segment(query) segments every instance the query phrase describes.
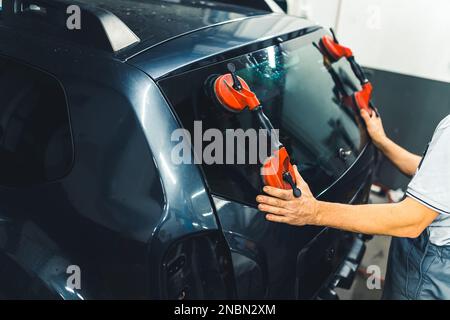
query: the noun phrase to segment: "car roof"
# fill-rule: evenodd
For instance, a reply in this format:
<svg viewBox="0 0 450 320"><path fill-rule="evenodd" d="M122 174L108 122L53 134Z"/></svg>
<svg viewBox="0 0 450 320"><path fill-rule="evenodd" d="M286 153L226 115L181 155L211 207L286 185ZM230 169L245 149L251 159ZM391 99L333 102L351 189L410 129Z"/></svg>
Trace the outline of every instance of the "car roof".
<svg viewBox="0 0 450 320"><path fill-rule="evenodd" d="M157 79L209 57L258 43L268 46L268 39L279 36L288 39L290 33L302 32L314 24L306 20L282 14L278 14L219 2L188 0L34 0L41 5L46 6L51 14L43 18L26 20L24 16L5 9L5 4L26 0L3 0L3 22L0 14L0 54L11 56L37 66L45 70L54 64L55 59L72 63L84 57L120 62L127 62ZM65 24L67 4L78 3L87 15L82 16L82 33L69 31ZM107 44L98 47L99 40L106 42L117 35L130 33L139 39L131 37L131 44L117 50ZM103 30L103 34L92 34L98 30ZM88 22L96 22L85 27ZM77 37L69 38L73 34Z"/></svg>
<svg viewBox="0 0 450 320"><path fill-rule="evenodd" d="M140 39L147 46L152 46L177 36L203 28L234 20L257 15L267 14L267 12L239 6L209 1L179 0L77 0L79 2L98 7L107 10L115 15L125 23Z"/></svg>
<svg viewBox="0 0 450 320"><path fill-rule="evenodd" d="M49 37L53 37L58 43L71 42L74 46L87 45L84 47L99 48L108 51L123 60L140 52L164 42L202 29L252 17L270 14L270 12L242 6L212 1L182 0L36 0L39 9L42 5L45 10L45 14L32 14L32 10L22 11L12 8L21 8L23 0L3 0L3 9L0 8L0 26L12 28L9 32L17 31L20 35L35 38L41 38L45 34ZM65 22L68 18L67 8L74 4L80 6L82 11L81 28L80 32L71 32L66 26Z"/></svg>

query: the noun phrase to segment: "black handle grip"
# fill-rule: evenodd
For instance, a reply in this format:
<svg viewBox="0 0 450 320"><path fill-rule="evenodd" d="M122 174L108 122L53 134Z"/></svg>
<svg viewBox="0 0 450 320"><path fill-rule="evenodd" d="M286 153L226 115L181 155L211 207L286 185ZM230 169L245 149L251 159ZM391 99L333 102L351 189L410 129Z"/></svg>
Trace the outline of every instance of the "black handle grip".
<svg viewBox="0 0 450 320"><path fill-rule="evenodd" d="M260 106L256 108L252 111L255 113L259 123L261 129L263 129L266 131L267 135L271 140L273 145L273 148L279 149L283 146L278 136L276 133L275 129L268 117L264 114L262 106Z"/></svg>
<svg viewBox="0 0 450 320"><path fill-rule="evenodd" d="M231 74L233 81L233 88L238 91L242 90L242 88L243 88L241 83L235 72L236 72L236 68L234 64L233 63L229 63L227 66L228 69Z"/></svg>
<svg viewBox="0 0 450 320"><path fill-rule="evenodd" d="M370 81L367 78L365 73L361 67L356 61L354 57L353 56L349 58L348 59L348 60L355 75L357 77L361 84L362 85Z"/></svg>
<svg viewBox="0 0 450 320"><path fill-rule="evenodd" d="M271 131L275 129L274 128L271 122L267 116L264 113L261 106L256 108L255 107L254 111L256 114L259 123L261 128L267 130L267 131Z"/></svg>
<svg viewBox="0 0 450 320"><path fill-rule="evenodd" d="M288 172L287 172L283 174L283 180L288 183L291 187L292 188L294 197L299 198L302 196L302 193L300 189L296 186L290 173Z"/></svg>
<svg viewBox="0 0 450 320"><path fill-rule="evenodd" d="M302 193L300 189L296 187L294 188L293 189L293 193L294 197L299 198L302 196Z"/></svg>
<svg viewBox="0 0 450 320"><path fill-rule="evenodd" d="M330 28L330 31L332 35L334 41L338 44L339 44L339 42L337 38L333 28Z"/></svg>

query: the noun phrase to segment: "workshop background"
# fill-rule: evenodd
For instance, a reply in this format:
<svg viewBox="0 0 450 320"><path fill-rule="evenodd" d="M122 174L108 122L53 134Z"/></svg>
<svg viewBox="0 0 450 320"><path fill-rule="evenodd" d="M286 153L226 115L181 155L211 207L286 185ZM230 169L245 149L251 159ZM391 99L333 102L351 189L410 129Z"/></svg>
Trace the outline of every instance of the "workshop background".
<svg viewBox="0 0 450 320"><path fill-rule="evenodd" d="M341 42L349 45L362 65L367 69L369 77L374 86L374 101L381 113L388 135L399 144L418 154L423 153L439 121L450 113L450 42L445 40L450 38L450 1L446 0L287 0L286 8L289 14L301 16L315 21L324 26L333 28ZM360 271L360 276L350 291L341 290L339 294L342 299L379 299L381 290L368 290L365 282L367 277L363 270L370 265L380 265L384 277L390 238L386 237L375 237L368 245L367 252ZM409 180L398 171L385 159L379 168L378 181L388 189L397 190L386 197L372 196L372 202L384 202L391 196L400 200Z"/></svg>

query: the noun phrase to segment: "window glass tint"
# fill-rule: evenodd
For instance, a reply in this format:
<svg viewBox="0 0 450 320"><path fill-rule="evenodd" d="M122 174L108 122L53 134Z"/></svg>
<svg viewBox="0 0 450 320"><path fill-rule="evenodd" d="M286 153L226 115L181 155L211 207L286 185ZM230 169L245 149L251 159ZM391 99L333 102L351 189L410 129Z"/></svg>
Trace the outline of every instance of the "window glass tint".
<svg viewBox="0 0 450 320"><path fill-rule="evenodd" d="M259 128L255 117L249 110L238 114L230 112L219 106L212 97L211 81L218 75L227 72L227 63L232 62L236 65L238 75L245 79L262 103L265 112L275 127L280 130L280 139L289 151L293 162L299 166L301 172L316 194L324 190L343 174L355 160L367 142L367 136L357 111L341 103L337 93L337 85L323 64L322 56L312 43L319 40L321 32L298 39L294 39L279 46L271 47L244 55L228 61L162 80L160 84L183 124L193 134L193 121L202 121L203 131L212 128L218 128L224 132L228 129L238 129ZM222 196L253 205L255 196L259 193L262 187L262 181L259 174L260 165L226 165L215 164L202 166L212 192ZM349 94L360 88L346 60L342 60L333 66L335 72L339 75L344 88ZM248 152L248 145L239 145L236 152ZM345 152L347 157L340 156L340 151Z"/></svg>
<svg viewBox="0 0 450 320"><path fill-rule="evenodd" d="M70 130L68 110L64 92L57 80L47 74L30 67L15 62L8 59L0 58L0 184L10 186L20 186L46 182L60 178L68 172L73 158L72 142Z"/></svg>

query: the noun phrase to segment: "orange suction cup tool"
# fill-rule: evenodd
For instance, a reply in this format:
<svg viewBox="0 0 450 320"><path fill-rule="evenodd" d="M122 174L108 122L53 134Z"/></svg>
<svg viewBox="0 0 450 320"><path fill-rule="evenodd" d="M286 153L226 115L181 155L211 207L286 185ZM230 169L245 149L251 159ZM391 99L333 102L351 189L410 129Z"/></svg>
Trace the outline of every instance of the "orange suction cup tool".
<svg viewBox="0 0 450 320"><path fill-rule="evenodd" d="M322 51L332 63L336 62L342 58L349 58L353 56L352 50L339 44L333 33L333 35L334 39L329 36L323 36L320 41L319 44Z"/></svg>
<svg viewBox="0 0 450 320"><path fill-rule="evenodd" d="M366 83L367 84L362 85L362 90L361 90L357 92L353 95L353 99L356 106L360 109L364 109L370 113L368 114L372 114L372 110L374 109L370 102L373 88L370 82Z"/></svg>
<svg viewBox="0 0 450 320"><path fill-rule="evenodd" d="M229 64L228 67L231 73L220 76L215 80L214 87L214 92L217 99L224 107L233 112L240 112L247 108L253 110L259 106L260 106L260 102L253 91L251 91L247 83L241 78L234 74L235 68L233 64Z"/></svg>
<svg viewBox="0 0 450 320"><path fill-rule="evenodd" d="M353 94L352 99L354 105L361 109L367 110L371 115L373 110L379 116L378 110L371 104L371 99L373 88L361 66L356 61L352 51L348 48L340 45L332 29L330 29L333 37L327 36L322 37L319 43L319 49L328 60L333 63L343 58L347 59L355 75L358 79L362 87L361 90Z"/></svg>
<svg viewBox="0 0 450 320"><path fill-rule="evenodd" d="M302 196L301 190L296 186L295 175L294 169L292 165L287 151L284 146L279 149L273 155L266 160L263 166L261 173L265 184L279 189L293 190L293 195L298 198Z"/></svg>
<svg viewBox="0 0 450 320"><path fill-rule="evenodd" d="M251 91L247 83L235 74L235 65L230 63L228 66L229 73L218 77L214 83L214 92L217 99L225 108L234 112L241 112L247 108L255 114L261 128L266 130L269 135L275 132L275 131L269 119L264 113L260 102L255 93ZM289 156L285 148L280 142L278 137L270 137L277 141L277 149L272 156L264 162L261 174L264 184L281 189L292 189L295 197L301 197L301 191L297 188L295 180L295 173L290 161Z"/></svg>

